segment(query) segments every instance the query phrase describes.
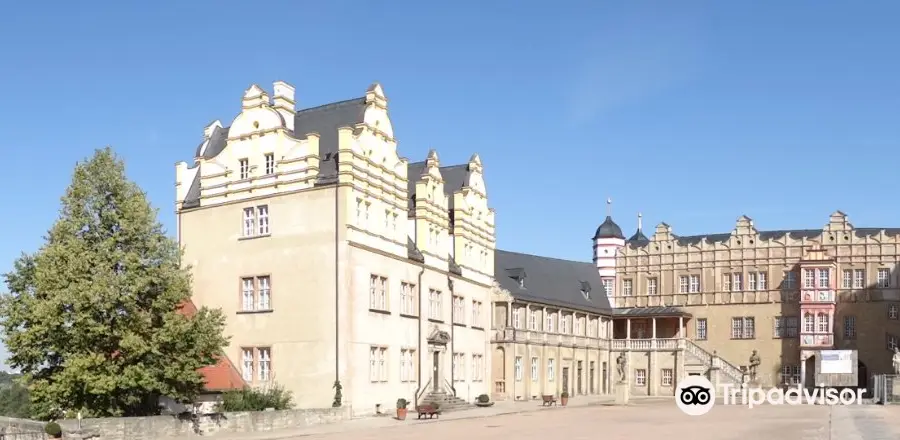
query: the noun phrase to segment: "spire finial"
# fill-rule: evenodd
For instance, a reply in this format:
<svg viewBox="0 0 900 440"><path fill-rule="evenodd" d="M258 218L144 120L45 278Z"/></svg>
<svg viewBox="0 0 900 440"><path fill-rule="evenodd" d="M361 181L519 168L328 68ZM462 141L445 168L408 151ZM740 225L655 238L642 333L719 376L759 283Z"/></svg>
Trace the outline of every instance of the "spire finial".
<svg viewBox="0 0 900 440"><path fill-rule="evenodd" d="M639 211L638 216L638 231L641 231L642 229L642 215Z"/></svg>
<svg viewBox="0 0 900 440"><path fill-rule="evenodd" d="M607 206L607 216L611 216L611 209L612 199L608 197L606 202Z"/></svg>

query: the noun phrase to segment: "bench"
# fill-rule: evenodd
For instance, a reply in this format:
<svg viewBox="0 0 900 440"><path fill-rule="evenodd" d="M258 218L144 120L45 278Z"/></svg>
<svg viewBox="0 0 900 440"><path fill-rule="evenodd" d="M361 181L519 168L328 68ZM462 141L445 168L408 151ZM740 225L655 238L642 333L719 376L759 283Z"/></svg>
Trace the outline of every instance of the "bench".
<svg viewBox="0 0 900 440"><path fill-rule="evenodd" d="M556 404L557 400L555 396L551 395L542 395L542 406L551 406Z"/></svg>
<svg viewBox="0 0 900 440"><path fill-rule="evenodd" d="M424 404L416 407L417 417L419 420L427 416L428 419L434 418L438 417L441 413L440 409L430 404Z"/></svg>

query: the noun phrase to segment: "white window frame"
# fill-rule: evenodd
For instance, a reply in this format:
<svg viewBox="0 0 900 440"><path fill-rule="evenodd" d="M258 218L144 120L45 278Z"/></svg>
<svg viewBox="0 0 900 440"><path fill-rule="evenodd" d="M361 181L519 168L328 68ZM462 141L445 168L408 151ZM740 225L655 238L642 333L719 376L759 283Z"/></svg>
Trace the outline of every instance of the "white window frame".
<svg viewBox="0 0 900 440"><path fill-rule="evenodd" d="M657 295L658 293L658 280L656 277L652 277L647 279L647 294L650 295Z"/></svg>
<svg viewBox="0 0 900 440"><path fill-rule="evenodd" d="M256 229L256 211L255 207L249 207L243 209L243 229L242 227L244 237L251 237L255 235Z"/></svg>
<svg viewBox="0 0 900 440"><path fill-rule="evenodd" d="M814 314L810 312L806 312L803 317L803 333L814 333L816 326L816 322Z"/></svg>
<svg viewBox="0 0 900 440"><path fill-rule="evenodd" d="M817 270L817 275L818 285L817 283L819 289L826 289L830 288L830 269L825 269L821 268Z"/></svg>
<svg viewBox="0 0 900 440"><path fill-rule="evenodd" d="M748 272L747 286L747 290L750 291L756 291L757 289L757 277L756 273L752 272L750 272L749 274Z"/></svg>
<svg viewBox="0 0 900 440"><path fill-rule="evenodd" d="M633 294L633 280L629 279L625 279L624 281L623 279L623 288L622 295L625 296L632 296Z"/></svg>
<svg viewBox="0 0 900 440"><path fill-rule="evenodd" d="M767 278L768 273L766 272L758 272L757 275L758 278L757 283L757 290L761 291L765 291L768 290L767 283L768 279Z"/></svg>
<svg viewBox="0 0 900 440"><path fill-rule="evenodd" d="M661 371L661 385L669 387L673 386L674 378L674 373L673 369L667 368L663 368Z"/></svg>
<svg viewBox="0 0 900 440"><path fill-rule="evenodd" d="M732 275L729 273L727 273L722 275L722 290L725 292L730 292L732 289Z"/></svg>
<svg viewBox="0 0 900 440"><path fill-rule="evenodd" d="M803 269L803 287L806 289L811 289L815 288L816 284L816 274L814 269Z"/></svg>
<svg viewBox="0 0 900 440"><path fill-rule="evenodd" d="M271 175L275 174L275 157L273 153L266 153L264 157L265 167L265 175Z"/></svg>
<svg viewBox="0 0 900 440"><path fill-rule="evenodd" d="M272 377L271 364L272 366L271 351L269 347L256 348L258 359L258 377L260 381L265 382L269 381Z"/></svg>
<svg viewBox="0 0 900 440"><path fill-rule="evenodd" d="M645 369L634 369L635 386L646 386L647 373Z"/></svg>
<svg viewBox="0 0 900 440"><path fill-rule="evenodd" d="M240 180L244 180L249 178L250 174L250 170L249 159L245 158L239 160L239 176Z"/></svg>
<svg viewBox="0 0 900 440"><path fill-rule="evenodd" d="M700 286L701 286L700 281L700 276L698 275L690 275L689 278L689 292L692 293L698 293L701 291Z"/></svg>
<svg viewBox="0 0 900 440"><path fill-rule="evenodd" d="M742 273L733 273L732 276L732 285L733 291L738 292L742 291Z"/></svg>
<svg viewBox="0 0 900 440"><path fill-rule="evenodd" d="M853 286L853 269L844 269L842 272L842 289L851 289Z"/></svg>
<svg viewBox="0 0 900 440"><path fill-rule="evenodd" d="M518 329L520 328L520 307L510 306L513 307L511 319L512 319L512 323L511 323L513 328Z"/></svg>
<svg viewBox="0 0 900 440"><path fill-rule="evenodd" d="M388 311L388 298L387 294L388 286L388 280L386 277L376 274L370 274L369 294L370 302L370 310L384 311Z"/></svg>
<svg viewBox="0 0 900 440"><path fill-rule="evenodd" d="M890 274L890 270L885 268L879 268L877 271L877 286L880 288L890 288L891 284Z"/></svg>
<svg viewBox="0 0 900 440"><path fill-rule="evenodd" d="M555 360L554 358L550 358L549 360L548 358L548 365L547 369L548 379L549 382L553 382L555 379Z"/></svg>
<svg viewBox="0 0 900 440"><path fill-rule="evenodd" d="M523 370L523 358L520 356L516 356L514 360L514 369L515 379L518 383L523 380L524 373Z"/></svg>
<svg viewBox="0 0 900 440"><path fill-rule="evenodd" d="M257 303L257 310L271 310L271 279L269 275L256 277Z"/></svg>
<svg viewBox="0 0 900 440"><path fill-rule="evenodd" d="M708 323L707 318L697 318L695 325L695 340L708 340Z"/></svg>
<svg viewBox="0 0 900 440"><path fill-rule="evenodd" d="M816 327L817 333L826 333L830 332L830 328L829 315L821 312L817 314L816 321Z"/></svg>
<svg viewBox="0 0 900 440"><path fill-rule="evenodd" d="M401 314L404 314L412 316L417 316L416 309L416 299L415 290L416 285L408 282L401 282Z"/></svg>
<svg viewBox="0 0 900 440"><path fill-rule="evenodd" d="M538 382L539 380L539 358L537 357L532 357L531 360L531 378L532 382Z"/></svg>
<svg viewBox="0 0 900 440"><path fill-rule="evenodd" d="M865 284L866 278L865 273L865 269L854 269L854 273L853 288L860 289L865 288Z"/></svg>
<svg viewBox="0 0 900 440"><path fill-rule="evenodd" d="M680 275L679 278L679 293L688 293L689 287L689 277L686 275Z"/></svg>
<svg viewBox="0 0 900 440"><path fill-rule="evenodd" d="M430 319L442 321L443 312L442 309L442 291L435 289L429 289L429 317Z"/></svg>
<svg viewBox="0 0 900 440"><path fill-rule="evenodd" d="M242 377L244 380L249 382L253 380L254 376L255 353L253 348L242 348Z"/></svg>

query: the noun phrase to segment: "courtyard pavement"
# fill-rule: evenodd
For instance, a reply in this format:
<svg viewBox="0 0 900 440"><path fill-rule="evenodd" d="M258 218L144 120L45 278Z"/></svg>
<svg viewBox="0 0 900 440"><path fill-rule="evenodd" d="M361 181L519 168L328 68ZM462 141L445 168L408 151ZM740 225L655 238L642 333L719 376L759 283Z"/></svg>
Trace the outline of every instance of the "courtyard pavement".
<svg viewBox="0 0 900 440"><path fill-rule="evenodd" d="M499 437L518 440L563 438L567 440L595 439L742 440L758 438L769 440L877 440L900 438L900 406L863 405L859 406L782 406L764 405L750 409L744 406L717 406L707 415L692 417L678 411L672 398L636 398L627 406L615 406L606 398L571 399L568 407L543 408L532 402L501 402L491 407L449 413L437 420L416 421L413 412L404 422L386 416L360 419L339 423L292 430L223 435L216 435L215 439L252 440L309 439L348 440L389 439L393 440L436 439L495 440Z"/></svg>

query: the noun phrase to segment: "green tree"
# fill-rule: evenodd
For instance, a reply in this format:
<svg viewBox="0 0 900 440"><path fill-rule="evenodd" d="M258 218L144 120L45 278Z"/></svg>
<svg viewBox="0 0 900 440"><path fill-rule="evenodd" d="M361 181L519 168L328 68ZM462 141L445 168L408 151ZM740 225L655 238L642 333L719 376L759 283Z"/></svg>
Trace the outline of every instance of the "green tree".
<svg viewBox="0 0 900 440"><path fill-rule="evenodd" d="M27 388L17 382L21 376L14 374L0 372L0 416L20 418L30 418L30 400Z"/></svg>
<svg viewBox="0 0 900 440"><path fill-rule="evenodd" d="M220 310L201 309L190 318L177 312L180 304L190 298L190 274L180 263L181 251L177 244L165 234L142 190L126 178L124 164L109 148L96 151L93 157L76 165L73 180L62 199L59 218L47 234L44 245L33 255L21 255L5 278L9 291L0 301L0 327L10 355L9 365L20 370L30 392L32 417L48 419L62 411L81 411L85 417L146 415L158 413L158 398L163 395L186 403L202 391L204 381L196 369L215 363L215 357L228 342L223 336L224 318Z"/></svg>

